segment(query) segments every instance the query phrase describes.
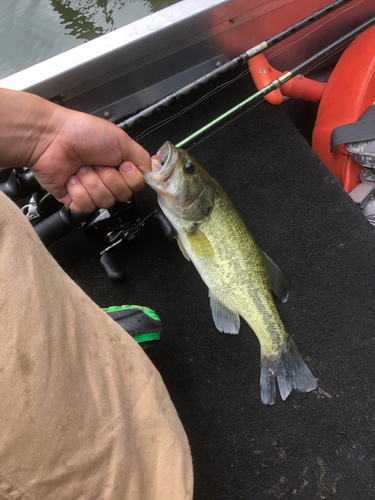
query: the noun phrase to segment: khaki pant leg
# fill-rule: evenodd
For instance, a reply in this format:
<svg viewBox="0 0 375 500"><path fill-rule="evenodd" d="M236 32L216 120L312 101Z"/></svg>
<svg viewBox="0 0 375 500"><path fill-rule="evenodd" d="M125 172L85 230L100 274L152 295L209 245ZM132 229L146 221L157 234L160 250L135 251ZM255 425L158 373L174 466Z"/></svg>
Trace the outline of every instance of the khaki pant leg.
<svg viewBox="0 0 375 500"><path fill-rule="evenodd" d="M0 335L0 497L8 499L99 500L180 500L192 498L192 469L190 452L186 436L166 389L158 373L137 343L93 303L56 263L40 242L33 229L13 203L0 193L0 302L1 312Z"/></svg>

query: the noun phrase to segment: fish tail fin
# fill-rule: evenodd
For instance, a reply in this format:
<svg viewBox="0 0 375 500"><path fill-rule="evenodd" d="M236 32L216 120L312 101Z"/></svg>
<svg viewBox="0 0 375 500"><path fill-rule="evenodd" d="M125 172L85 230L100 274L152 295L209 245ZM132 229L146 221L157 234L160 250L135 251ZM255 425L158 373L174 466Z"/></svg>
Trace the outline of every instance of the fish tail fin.
<svg viewBox="0 0 375 500"><path fill-rule="evenodd" d="M309 392L317 388L317 381L302 358L294 341L290 338L286 346L280 353L268 355L261 350L261 373L260 377L261 395L262 403L272 405L276 402L276 382L278 385L280 394L282 399L285 400L293 389L302 392Z"/></svg>

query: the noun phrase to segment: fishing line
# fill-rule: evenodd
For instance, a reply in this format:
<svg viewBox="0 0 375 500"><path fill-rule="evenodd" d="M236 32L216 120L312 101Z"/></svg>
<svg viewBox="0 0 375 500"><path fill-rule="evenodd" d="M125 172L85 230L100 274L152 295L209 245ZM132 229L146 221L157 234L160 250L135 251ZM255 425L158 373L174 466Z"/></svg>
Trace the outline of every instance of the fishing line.
<svg viewBox="0 0 375 500"><path fill-rule="evenodd" d="M162 120L146 129L133 139L137 142L167 124L178 118L192 109L217 93L223 90L245 76L250 74L249 69L245 69L241 74L230 80L221 84L217 87L208 92L203 96L196 101L187 106L182 110ZM271 55L269 56L267 60L270 61L279 54L288 49L300 40L304 38L309 35L305 35L298 40L276 51ZM263 63L260 62L253 66L255 68Z"/></svg>
<svg viewBox="0 0 375 500"><path fill-rule="evenodd" d="M249 108L244 110L233 118L229 120L219 127L211 132L210 134L206 135L200 140L189 147L185 148L186 151L189 151L214 135L247 113L251 111L260 105L264 105L265 101L259 101ZM181 146L177 146L175 147L179 147Z"/></svg>
<svg viewBox="0 0 375 500"><path fill-rule="evenodd" d="M226 87L248 74L250 70L246 70L229 82L225 82L216 89L213 90L180 112L164 120L157 125L155 125L146 130L144 135L143 133L134 140L136 140L150 134L159 128L169 123L205 100L213 95L217 92L222 90ZM228 125L234 122L238 118L242 117L246 113L252 110L256 107L265 103L265 101L261 100L230 120L226 122L221 126L185 150L189 151L196 146L200 144L217 133ZM301 74L306 74L322 64L326 61L342 51L352 43L349 41L331 52L307 69L301 72ZM279 53L287 48L298 42L294 42L286 47L276 52ZM276 53L274 53L268 60L272 59ZM365 34L361 33L358 38L363 36ZM361 3L366 0L361 0Z"/></svg>
<svg viewBox="0 0 375 500"><path fill-rule="evenodd" d="M231 85L251 72L247 69L241 73L231 80L223 83L216 88L211 90L206 94L182 110L167 118L151 126L142 132L133 139L136 141L138 141L178 118L217 93L223 90L227 87ZM268 58L268 61L271 61L273 57L274 57L299 41L297 41L287 45L287 46L277 51ZM322 61L318 62L311 68L308 70L310 71L321 64ZM336 51L327 57L327 59L341 50L340 48ZM257 63L254 67L261 64L262 63Z"/></svg>
<svg viewBox="0 0 375 500"><path fill-rule="evenodd" d="M346 49L352 42L352 40L349 40L339 47L335 49L331 52L324 56L319 60L306 69L300 71L300 74L304 75L311 72L311 71L325 62L337 54L338 54ZM357 35L358 39L364 36L365 34L366 33L361 33ZM362 0L360 1L364 1L366 0Z"/></svg>
<svg viewBox="0 0 375 500"><path fill-rule="evenodd" d="M275 51L270 55L267 58L268 61L271 61L272 59L286 50L290 49L294 45L298 43L304 39L311 36L311 34L319 30L325 26L325 25L330 23L345 13L355 8L359 5L368 0L359 0L356 4L348 6L346 9L341 12L337 13L331 18L327 20L315 28L314 28L304 35L299 37L298 39L293 42L291 42ZM256 65L253 66L256 67ZM262 63L257 63L260 64Z"/></svg>
<svg viewBox="0 0 375 500"><path fill-rule="evenodd" d="M327 20L320 25L310 31L293 42L292 42L277 50L267 57L267 60L270 61L277 55L290 48L301 41L305 38L311 36L311 34L319 30L343 14L349 11L367 0L361 0L355 4L350 6L345 10L334 15L331 19ZM256 66L254 64L254 69Z"/></svg>
<svg viewBox="0 0 375 500"><path fill-rule="evenodd" d="M245 71L233 79L218 86L217 88L210 91L195 102L186 107L185 109L151 126L139 134L134 140L138 141L171 122L201 103L206 99L210 98L218 92L223 90L228 86L234 83L239 79L242 78L249 73L249 69ZM270 61L275 57L286 50L290 49L294 44L301 42L304 38L312 36L310 35L317 31L343 14L357 7L367 0L361 0L358 2L349 6L344 10L336 14L331 18L299 38L293 42L286 45L275 51L269 56L267 60ZM313 66L309 71L321 63L319 62ZM253 66L256 68L257 64ZM322 61L326 60L326 58Z"/></svg>
<svg viewBox="0 0 375 500"><path fill-rule="evenodd" d="M176 119L196 106L217 93L223 90L234 83L250 73L249 69L245 69L242 73L231 80L224 82L220 85L214 89L213 89L197 100L182 110L167 118L151 126L147 129L142 132L133 140L138 141L153 132L165 125Z"/></svg>
<svg viewBox="0 0 375 500"><path fill-rule="evenodd" d="M298 43L304 39L311 36L315 32L319 30L343 14L356 7L367 0L361 0L354 5L350 5L348 8L341 12L335 14L331 19L327 20L321 24L304 35L299 37L298 39L293 42L289 43L283 47L276 50L270 55L266 58L270 62L273 58L286 50L290 49L294 45ZM256 67L256 65L253 66ZM257 63L260 64L262 63Z"/></svg>
<svg viewBox="0 0 375 500"><path fill-rule="evenodd" d="M270 83L243 101L203 127L176 145L176 147L183 147L187 144L206 133L231 116L237 113L252 103L260 100L270 93L275 90L288 81L305 70L309 69L314 63L319 62L325 57L332 54L338 48L342 48L347 42L352 40L358 35L374 25L375 21L375 16L366 21L317 53Z"/></svg>
<svg viewBox="0 0 375 500"><path fill-rule="evenodd" d="M135 115L130 117L117 125L124 130L133 125L140 120L148 117L162 108L168 106L174 102L202 85L207 83L218 76L246 62L256 55L284 40L297 32L310 25L314 22L353 0L336 0L336 1L314 13L274 36L241 54L230 61L222 65L211 72L199 78L193 82L176 91L162 99L155 104L149 106Z"/></svg>
<svg viewBox="0 0 375 500"><path fill-rule="evenodd" d="M194 143L192 146L185 148L186 151L190 151L192 149L205 141L241 117L255 108L260 105L264 105L266 102L265 100L261 100L256 103L249 108L243 111L214 130L209 134L203 137L199 141ZM330 58L339 53L350 45L351 42L347 42L346 44L339 48L335 50L306 70L300 73L304 74L311 71L316 67L320 65ZM361 33L358 37L359 38L365 35Z"/></svg>
<svg viewBox="0 0 375 500"><path fill-rule="evenodd" d="M201 138L198 142L194 142L194 144L189 147L185 147L185 151L189 151L205 141L219 132L227 126L234 122L241 117L254 109L258 106L267 104L264 99L257 102L247 109L246 109L214 130L210 133ZM315 67L320 65L321 62L315 64L309 71ZM340 49L337 49L336 53L340 52ZM328 59L331 55L326 57ZM176 147L182 147L177 145Z"/></svg>

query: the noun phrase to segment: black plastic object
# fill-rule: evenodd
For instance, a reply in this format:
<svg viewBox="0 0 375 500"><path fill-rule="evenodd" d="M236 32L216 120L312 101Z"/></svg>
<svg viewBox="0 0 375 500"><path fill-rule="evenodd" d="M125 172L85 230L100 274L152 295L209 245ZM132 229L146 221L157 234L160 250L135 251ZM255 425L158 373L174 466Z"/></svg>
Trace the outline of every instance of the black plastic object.
<svg viewBox="0 0 375 500"><path fill-rule="evenodd" d="M137 213L134 200L132 199L127 202L115 204L111 209L101 209L91 214L79 213L71 210L66 206L62 206L62 208L34 226L37 233L43 243L47 246L67 234L74 228L82 224L88 236L94 236L105 237L110 244L100 254L100 263L110 279L115 282L124 279L125 274L116 258L112 253L112 249L122 244L127 243L138 237L146 223L155 217L165 237L170 240L176 236L176 231L165 216L160 210L155 210L143 218L137 217Z"/></svg>
<svg viewBox="0 0 375 500"><path fill-rule="evenodd" d="M114 255L109 252L105 252L107 253L102 254L100 258L100 262L103 268L106 272L108 276L111 281L119 281L125 278L125 274Z"/></svg>
<svg viewBox="0 0 375 500"><path fill-rule="evenodd" d="M154 217L158 222L161 229L165 237L169 240L171 240L177 236L177 232L170 222L167 218L162 211L158 210L158 211L154 213Z"/></svg>
<svg viewBox="0 0 375 500"><path fill-rule="evenodd" d="M12 169L9 177L7 181L3 183L0 183L0 190L10 198L14 201L30 195L40 187L32 172L28 169Z"/></svg>
<svg viewBox="0 0 375 500"><path fill-rule="evenodd" d="M60 202L52 195L41 187L33 193L33 197L35 201L39 214L45 217L54 213L61 209L64 205Z"/></svg>
<svg viewBox="0 0 375 500"><path fill-rule="evenodd" d="M41 240L45 245L49 245L58 239L67 234L75 227L86 220L92 214L80 213L70 210L67 206L63 206L60 210L34 226L37 233Z"/></svg>
<svg viewBox="0 0 375 500"><path fill-rule="evenodd" d="M155 210L143 218L138 218L133 224L125 223L119 226L117 230L112 232L107 235L107 240L109 241L110 245L101 252L100 262L109 277L112 281L121 281L124 277L124 273L120 265L114 255L111 253L114 248L126 243L128 243L139 236L147 222L148 222L156 218L163 233L167 238L171 239L177 235L175 230L163 213L159 210Z"/></svg>

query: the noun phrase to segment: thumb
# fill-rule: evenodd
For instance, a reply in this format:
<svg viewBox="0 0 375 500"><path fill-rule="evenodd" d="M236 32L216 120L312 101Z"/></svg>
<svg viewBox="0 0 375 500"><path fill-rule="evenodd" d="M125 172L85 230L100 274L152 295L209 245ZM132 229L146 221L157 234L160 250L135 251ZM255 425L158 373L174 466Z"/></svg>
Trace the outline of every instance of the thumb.
<svg viewBox="0 0 375 500"><path fill-rule="evenodd" d="M149 172L152 170L151 165L151 161L150 154L139 144L131 138L125 132L118 128L119 134L121 134L121 144L122 158L123 162L128 161L132 162L138 169L145 172Z"/></svg>

